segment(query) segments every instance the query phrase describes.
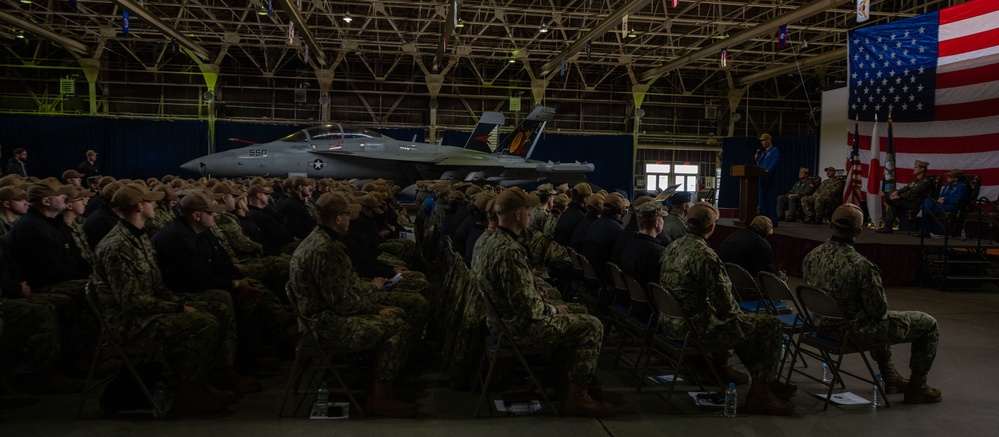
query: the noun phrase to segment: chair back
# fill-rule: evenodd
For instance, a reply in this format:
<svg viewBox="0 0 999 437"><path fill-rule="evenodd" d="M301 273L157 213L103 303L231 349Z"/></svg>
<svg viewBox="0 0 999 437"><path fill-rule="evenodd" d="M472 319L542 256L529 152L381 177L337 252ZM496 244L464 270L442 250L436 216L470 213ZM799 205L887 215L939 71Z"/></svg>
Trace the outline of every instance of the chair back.
<svg viewBox="0 0 999 437"><path fill-rule="evenodd" d="M760 294L759 288L752 275L741 266L737 264L727 262L724 263L728 275L739 300L743 302L751 300L757 299Z"/></svg>
<svg viewBox="0 0 999 437"><path fill-rule="evenodd" d="M618 290L627 290L627 286L624 281L624 275L622 271L619 266L612 262L607 262L607 268L610 273L613 283L614 288Z"/></svg>
<svg viewBox="0 0 999 437"><path fill-rule="evenodd" d="M584 277L585 279L600 282L598 277L595 269L592 265L586 258L586 257L577 253L577 258L579 263L582 268Z"/></svg>
<svg viewBox="0 0 999 437"><path fill-rule="evenodd" d="M679 304L672 295L668 293L662 285L658 283L653 282L649 284L649 293L653 296L656 306L656 307L661 315L669 317L683 318L684 314Z"/></svg>
<svg viewBox="0 0 999 437"><path fill-rule="evenodd" d="M798 300L802 307L802 313L806 315L806 319L810 321L811 317L816 316L820 316L825 319L841 319L845 318L843 311L836 300L822 289L805 284L800 284L796 290Z"/></svg>
<svg viewBox="0 0 999 437"><path fill-rule="evenodd" d="M796 298L787 285L781 278L774 274L769 272L760 272L757 277L757 283L760 285L762 293L767 297L766 301L771 310L775 310L773 300L790 302L792 308L796 313L800 306Z"/></svg>
<svg viewBox="0 0 999 437"><path fill-rule="evenodd" d="M574 270L580 272L583 270L581 263L580 265L579 257L578 253L571 247L565 246L565 249L572 263Z"/></svg>

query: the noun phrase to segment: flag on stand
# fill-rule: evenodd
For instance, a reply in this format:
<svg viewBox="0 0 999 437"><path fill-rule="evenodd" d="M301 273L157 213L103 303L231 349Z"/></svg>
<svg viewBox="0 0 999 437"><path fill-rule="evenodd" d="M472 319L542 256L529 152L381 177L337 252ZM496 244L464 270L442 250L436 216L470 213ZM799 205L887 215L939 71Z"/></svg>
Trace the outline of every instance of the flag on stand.
<svg viewBox="0 0 999 437"><path fill-rule="evenodd" d="M671 5L674 9L675 8L679 5L679 0L673 0L671 1Z"/></svg>
<svg viewBox="0 0 999 437"><path fill-rule="evenodd" d="M122 34L126 36L129 35L129 30L130 26L129 19L129 13L126 9L122 13Z"/></svg>
<svg viewBox="0 0 999 437"><path fill-rule="evenodd" d="M851 30L848 41L849 83L849 116L860 120L858 133L872 133L875 114L893 114L892 141L895 160L906 164L896 169L896 184L904 184L913 179L910 163L918 159L929 162L928 174L939 175L951 169L961 169L966 174L976 174L982 177L981 196L994 200L999 195L999 86L999 0L976 0L935 12L881 25ZM870 150L861 148L860 153L862 163L872 160ZM871 144L866 137L860 144Z"/></svg>
<svg viewBox="0 0 999 437"><path fill-rule="evenodd" d="M894 155L895 153L893 137L893 119L889 115L887 139L887 147L885 155L883 182L883 192L886 195L895 190L895 160Z"/></svg>
<svg viewBox="0 0 999 437"><path fill-rule="evenodd" d="M778 47L782 49L787 45L788 41L788 28L787 24L779 26L778 39Z"/></svg>
<svg viewBox="0 0 999 437"><path fill-rule="evenodd" d="M721 51L720 56L720 66L725 69L728 65L728 55L727 48L723 48Z"/></svg>
<svg viewBox="0 0 999 437"><path fill-rule="evenodd" d="M855 131L852 140L852 148L845 165L846 172L846 185L844 189L844 193L843 204L852 204L860 206L860 189L862 185L862 178L861 174L862 170L859 154L859 122L855 121Z"/></svg>
<svg viewBox="0 0 999 437"><path fill-rule="evenodd" d="M870 7L869 0L856 0L856 12L856 21L859 23L865 22L869 19L870 15Z"/></svg>
<svg viewBox="0 0 999 437"><path fill-rule="evenodd" d="M878 129L877 119L875 117L875 122L871 137L871 157L868 166L869 173L866 187L868 212L871 222L876 228L880 226L882 207L881 186L880 179L881 181L882 170L880 164L880 133ZM889 222L886 226L893 226Z"/></svg>

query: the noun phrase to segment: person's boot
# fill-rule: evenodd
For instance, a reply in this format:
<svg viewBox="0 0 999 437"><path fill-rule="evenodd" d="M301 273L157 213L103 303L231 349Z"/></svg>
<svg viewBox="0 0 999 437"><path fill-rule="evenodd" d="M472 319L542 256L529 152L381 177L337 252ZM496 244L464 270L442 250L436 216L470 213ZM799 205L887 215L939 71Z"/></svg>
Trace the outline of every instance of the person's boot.
<svg viewBox="0 0 999 437"><path fill-rule="evenodd" d="M775 397L783 399L789 399L798 393L798 387L794 384L789 382L787 383L781 382L779 378L769 381L768 386L769 390Z"/></svg>
<svg viewBox="0 0 999 437"><path fill-rule="evenodd" d="M716 360L715 363L717 372L723 383L733 382L737 385L743 385L749 383L750 379L749 375L736 369L727 361L727 357L723 360Z"/></svg>
<svg viewBox="0 0 999 437"><path fill-rule="evenodd" d="M886 395L900 392L905 392L909 384L909 381L900 375L894 367L892 361L888 360L884 361L878 361L878 368L884 382L885 390Z"/></svg>
<svg viewBox="0 0 999 437"><path fill-rule="evenodd" d="M208 412L219 411L225 408L225 403L221 400L214 397L209 394L196 383L188 380L181 380L178 385L174 399L174 409L181 411Z"/></svg>
<svg viewBox="0 0 999 437"><path fill-rule="evenodd" d="M924 403L936 403L942 401L942 394L938 389L931 387L926 384L927 377L926 373L912 372L908 385L904 393L903 402L915 404Z"/></svg>
<svg viewBox="0 0 999 437"><path fill-rule="evenodd" d="M574 383L570 383L565 390L566 392L562 399L563 414L570 416L575 416L596 418L613 416L615 413L615 407L609 403L599 403L590 396L585 389Z"/></svg>
<svg viewBox="0 0 999 437"><path fill-rule="evenodd" d="M794 405L789 400L783 399L779 399L769 390L769 383L765 383L761 381L753 381L745 402L744 409L747 413L755 414L782 415L784 416L793 414L794 410Z"/></svg>
<svg viewBox="0 0 999 437"><path fill-rule="evenodd" d="M391 381L383 381L376 379L373 387L368 396L366 413L371 415L392 417L397 418L404 418L413 417L417 415L416 404L399 401L394 393Z"/></svg>

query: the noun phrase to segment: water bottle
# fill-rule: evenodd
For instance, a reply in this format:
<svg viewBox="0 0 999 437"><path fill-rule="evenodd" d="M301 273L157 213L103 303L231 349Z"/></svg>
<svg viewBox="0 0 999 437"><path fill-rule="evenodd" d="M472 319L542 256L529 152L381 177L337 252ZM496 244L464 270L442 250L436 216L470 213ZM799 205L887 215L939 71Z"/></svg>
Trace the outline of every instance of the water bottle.
<svg viewBox="0 0 999 437"><path fill-rule="evenodd" d="M825 383L829 383L833 381L833 375L826 362L822 362L822 382Z"/></svg>
<svg viewBox="0 0 999 437"><path fill-rule="evenodd" d="M530 402L515 403L510 406L510 412L514 415L529 415L537 413L542 411L542 405L538 400L534 400Z"/></svg>
<svg viewBox="0 0 999 437"><path fill-rule="evenodd" d="M731 418L736 417L737 409L737 399L738 401L737 393L734 382L730 382L727 389L725 390L724 405L724 416L727 418Z"/></svg>
<svg viewBox="0 0 999 437"><path fill-rule="evenodd" d="M883 395L881 391L881 387L884 383L881 373L875 375L876 382L873 386L872 395L872 408L881 408L885 407L885 403Z"/></svg>
<svg viewBox="0 0 999 437"><path fill-rule="evenodd" d="M172 394L166 387L164 381L157 381L155 388L152 394L154 406L158 407L159 413L154 408L154 415L162 414L164 416L172 407Z"/></svg>
<svg viewBox="0 0 999 437"><path fill-rule="evenodd" d="M330 391L327 384L327 380L322 380L320 387L317 392L316 409L316 415L324 417L327 416Z"/></svg>

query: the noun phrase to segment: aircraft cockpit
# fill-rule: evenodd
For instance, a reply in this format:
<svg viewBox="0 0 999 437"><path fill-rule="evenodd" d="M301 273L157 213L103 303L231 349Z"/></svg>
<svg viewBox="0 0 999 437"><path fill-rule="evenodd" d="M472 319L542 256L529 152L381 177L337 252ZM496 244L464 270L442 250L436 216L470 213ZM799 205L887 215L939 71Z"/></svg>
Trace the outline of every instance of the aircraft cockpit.
<svg viewBox="0 0 999 437"><path fill-rule="evenodd" d="M372 130L364 128L359 128L352 126L346 126L338 124L329 124L327 125L316 126L303 130L299 131L280 139L280 141L291 142L330 141L342 141L343 139L362 138L383 138L382 134Z"/></svg>

